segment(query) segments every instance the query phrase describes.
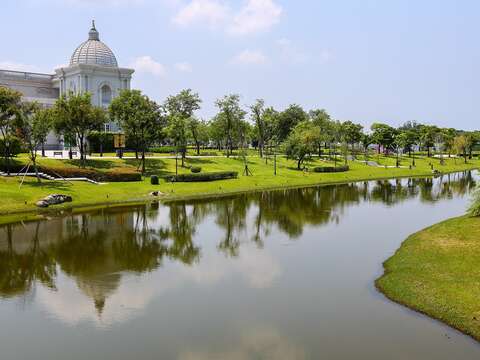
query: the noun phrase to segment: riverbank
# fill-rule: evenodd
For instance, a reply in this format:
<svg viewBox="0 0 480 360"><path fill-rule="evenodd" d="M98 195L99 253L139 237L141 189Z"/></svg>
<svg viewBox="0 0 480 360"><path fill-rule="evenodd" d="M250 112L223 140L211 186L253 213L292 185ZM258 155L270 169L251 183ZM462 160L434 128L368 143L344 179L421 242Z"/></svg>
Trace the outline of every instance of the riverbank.
<svg viewBox="0 0 480 360"><path fill-rule="evenodd" d="M480 308L479 303L480 291L480 219L465 216L445 221L410 236L393 256L384 263L385 274L376 281L377 288L390 299L407 307L441 321L480 341Z"/></svg>
<svg viewBox="0 0 480 360"><path fill-rule="evenodd" d="M52 211L60 211L68 209L95 206L108 206L149 201L156 198L149 195L152 191L161 191L161 196L157 198L165 201L172 200L213 197L254 191L333 184L360 181L394 178L432 176L430 164L443 173L449 173L480 168L479 159L472 160L467 164L454 159L447 159L443 166L438 159L416 158L416 167L409 169L410 159L404 158L401 163L402 168L387 167L395 163L395 157L374 157L383 167L368 166L362 162L349 162L350 171L342 173L319 173L298 171L295 167L297 162L278 157L277 162L277 175L274 176L273 159L267 162L257 157L249 157L248 164L253 176L243 176L244 163L242 158L212 158L188 159L186 165L201 167L203 172L218 171L238 171L239 179L212 182L194 183L167 183L162 178L159 185L151 185L148 176L139 182L123 182L98 185L82 182L43 181L39 185L35 178L27 178L20 188L20 177L0 178L0 223L22 220L40 214L47 214ZM89 160L88 167L103 170L119 169L136 170L139 162L132 160ZM175 174L175 159L148 159L147 164L147 174L155 174L161 177ZM35 204L40 198L53 193L67 194L73 198L73 202L55 206L46 210L36 208ZM65 160L40 159L41 164L58 167L75 167L78 162ZM308 167L332 165L331 162L315 159L307 163ZM179 173L189 173L189 168L179 167Z"/></svg>

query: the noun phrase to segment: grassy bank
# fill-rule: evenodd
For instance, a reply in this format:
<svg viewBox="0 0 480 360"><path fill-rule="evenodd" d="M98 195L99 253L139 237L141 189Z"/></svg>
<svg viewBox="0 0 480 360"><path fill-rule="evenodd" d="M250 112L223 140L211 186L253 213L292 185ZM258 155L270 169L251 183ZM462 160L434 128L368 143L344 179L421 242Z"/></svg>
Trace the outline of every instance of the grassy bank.
<svg viewBox="0 0 480 360"><path fill-rule="evenodd" d="M73 197L74 202L54 207L59 209L104 204L113 204L130 201L141 201L150 199L148 194L154 190L162 191L162 199L173 199L211 196L258 190L288 187L296 187L387 178L431 175L430 163L433 163L435 168L446 173L478 168L480 164L480 160L473 160L466 164L461 161L451 159L447 160L445 165L440 165L438 159L416 158L416 168L398 168L372 167L359 162L349 162L351 170L343 173L323 173L305 172L296 170L296 162L279 157L277 161L277 176L273 176L273 160L266 161L257 157L250 157L248 163L253 176L243 176L244 164L241 158L206 158L188 159L185 166L200 166L203 172L218 171L238 171L239 179L199 183L168 183L161 179L159 186L151 185L148 176L141 182L110 183L103 185L95 185L83 182L63 182L43 181L39 185L34 178L26 178L23 186L19 188L20 178L0 178L0 215L32 211L36 211L35 202L48 194L57 193L67 194ZM119 168L135 171L139 165L136 159L98 159L88 161L87 167L100 171L105 171ZM175 174L175 159L148 159L147 164L147 175L155 174L161 177ZM40 165L54 167L78 167L78 161L43 159L39 159ZM316 159L306 164L310 169L315 166L332 165L333 163ZM189 173L190 169L179 167L179 173ZM382 162L389 163L394 161L390 158L380 158ZM410 160L405 158L400 165L404 166L410 164ZM26 162L26 158L20 157L17 162Z"/></svg>
<svg viewBox="0 0 480 360"><path fill-rule="evenodd" d="M385 262L385 274L376 281L377 288L392 300L437 319L467 334L480 341L480 307L479 303L480 293L480 218L462 217L446 221L414 234L405 241L395 255Z"/></svg>

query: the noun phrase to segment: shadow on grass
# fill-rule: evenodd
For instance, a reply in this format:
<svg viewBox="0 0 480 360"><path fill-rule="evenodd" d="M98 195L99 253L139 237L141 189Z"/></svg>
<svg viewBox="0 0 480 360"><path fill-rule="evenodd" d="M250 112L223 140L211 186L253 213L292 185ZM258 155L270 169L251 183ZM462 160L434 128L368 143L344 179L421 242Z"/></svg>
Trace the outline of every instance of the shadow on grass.
<svg viewBox="0 0 480 360"><path fill-rule="evenodd" d="M173 174L172 172L167 170L165 161L161 159L146 159L145 163L146 169L145 175L147 176L152 175L156 175L160 177ZM142 163L140 159L126 159L125 164L136 169L141 169Z"/></svg>
<svg viewBox="0 0 480 360"><path fill-rule="evenodd" d="M73 185L67 182L48 181L44 181L40 182L30 180L32 181L26 182L22 186L27 186L38 189L57 190L70 190L72 186Z"/></svg>

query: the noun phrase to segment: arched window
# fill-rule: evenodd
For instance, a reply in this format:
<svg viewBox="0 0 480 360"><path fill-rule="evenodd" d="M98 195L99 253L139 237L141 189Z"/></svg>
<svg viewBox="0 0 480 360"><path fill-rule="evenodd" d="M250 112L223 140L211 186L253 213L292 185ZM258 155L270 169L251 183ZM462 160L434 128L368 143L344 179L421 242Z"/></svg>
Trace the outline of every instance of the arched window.
<svg viewBox="0 0 480 360"><path fill-rule="evenodd" d="M112 98L112 93L111 88L107 85L103 85L101 88L101 100L102 106L107 107L110 105Z"/></svg>

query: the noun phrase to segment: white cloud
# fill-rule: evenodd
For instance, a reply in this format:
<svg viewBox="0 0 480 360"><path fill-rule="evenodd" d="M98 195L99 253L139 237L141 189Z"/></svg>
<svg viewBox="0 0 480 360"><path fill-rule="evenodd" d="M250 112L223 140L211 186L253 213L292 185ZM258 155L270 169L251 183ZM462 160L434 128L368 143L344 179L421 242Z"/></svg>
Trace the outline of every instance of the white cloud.
<svg viewBox="0 0 480 360"><path fill-rule="evenodd" d="M151 74L155 76L162 77L166 75L166 71L165 67L161 63L157 62L150 56L142 56L135 59L130 65L135 70L140 73L147 73Z"/></svg>
<svg viewBox="0 0 480 360"><path fill-rule="evenodd" d="M144 3L144 0L54 0L58 3L64 4L66 3L70 5L85 6L124 6L139 5Z"/></svg>
<svg viewBox="0 0 480 360"><path fill-rule="evenodd" d="M197 23L207 23L210 27L214 27L224 22L228 18L229 10L227 6L223 2L216 0L193 0L181 8L176 14L173 19L174 23L181 26L188 26Z"/></svg>
<svg viewBox="0 0 480 360"><path fill-rule="evenodd" d="M237 65L261 65L266 63L268 59L267 58L261 51L256 51L248 50L248 49L243 51L234 57L231 61L232 64Z"/></svg>
<svg viewBox="0 0 480 360"><path fill-rule="evenodd" d="M190 63L186 62L181 62L174 64L174 66L177 71L190 73L191 72L193 71L192 65Z"/></svg>
<svg viewBox="0 0 480 360"><path fill-rule="evenodd" d="M244 35L261 31L266 31L279 22L283 11L282 7L274 2L273 0L249 0L246 4L234 18L232 23L228 30L229 33L236 35Z"/></svg>
<svg viewBox="0 0 480 360"><path fill-rule="evenodd" d="M282 58L288 63L297 64L302 64L306 63L309 59L308 55L298 49L293 44L291 40L284 38L277 41L277 45L279 46Z"/></svg>
<svg viewBox="0 0 480 360"><path fill-rule="evenodd" d="M0 61L0 69L5 70L9 70L27 72L42 72L41 69L34 65L25 64L9 61Z"/></svg>
<svg viewBox="0 0 480 360"><path fill-rule="evenodd" d="M188 3L181 7L172 19L173 23L185 27L195 24L207 24L212 28L216 28L222 26L227 33L233 35L245 35L268 30L280 21L281 16L284 9L273 0L246 0L241 8L237 11L232 11L231 7L225 2L221 0L190 0Z"/></svg>

